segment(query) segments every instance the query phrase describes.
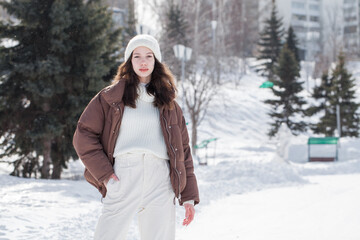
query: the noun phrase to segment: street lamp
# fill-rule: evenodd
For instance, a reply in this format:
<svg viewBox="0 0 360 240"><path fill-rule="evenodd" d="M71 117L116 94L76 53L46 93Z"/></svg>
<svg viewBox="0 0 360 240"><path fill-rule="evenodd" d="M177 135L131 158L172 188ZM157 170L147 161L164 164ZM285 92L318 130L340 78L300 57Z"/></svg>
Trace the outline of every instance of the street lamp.
<svg viewBox="0 0 360 240"><path fill-rule="evenodd" d="M214 56L215 56L216 40L216 36L215 34L217 26L217 22L216 20L212 20L211 22L212 32L213 48Z"/></svg>
<svg viewBox="0 0 360 240"><path fill-rule="evenodd" d="M214 83L219 81L219 66L216 65L216 60L217 56L216 51L216 32L217 22L216 20L212 20L211 22L212 32L213 52L213 62L214 64L213 69L215 70L214 79Z"/></svg>
<svg viewBox="0 0 360 240"><path fill-rule="evenodd" d="M185 102L185 91L184 87L185 75L185 62L190 60L192 51L192 49L184 46L184 45L179 44L174 46L173 47L175 57L181 61L181 73L182 91L182 107L184 110Z"/></svg>

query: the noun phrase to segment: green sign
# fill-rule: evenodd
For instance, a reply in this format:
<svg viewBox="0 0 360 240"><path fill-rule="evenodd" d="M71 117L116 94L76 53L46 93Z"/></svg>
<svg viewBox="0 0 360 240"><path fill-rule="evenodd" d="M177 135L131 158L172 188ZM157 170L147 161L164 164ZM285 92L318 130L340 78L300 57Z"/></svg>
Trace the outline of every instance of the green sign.
<svg viewBox="0 0 360 240"><path fill-rule="evenodd" d="M261 88L270 88L274 86L274 83L269 81L267 81L263 83L260 87Z"/></svg>
<svg viewBox="0 0 360 240"><path fill-rule="evenodd" d="M317 138L313 137L308 139L308 145L315 144L337 144L338 140L338 138L336 137L319 137Z"/></svg>

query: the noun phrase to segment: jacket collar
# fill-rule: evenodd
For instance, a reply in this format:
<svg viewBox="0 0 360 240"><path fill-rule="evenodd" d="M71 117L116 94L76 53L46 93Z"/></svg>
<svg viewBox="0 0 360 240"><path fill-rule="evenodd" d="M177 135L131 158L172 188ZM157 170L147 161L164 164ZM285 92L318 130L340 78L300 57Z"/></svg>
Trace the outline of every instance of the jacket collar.
<svg viewBox="0 0 360 240"><path fill-rule="evenodd" d="M102 91L102 95L106 102L110 105L114 103L118 104L119 103L122 101L123 94L124 94L125 85L125 81L126 80L122 79L120 81L113 85L107 87Z"/></svg>

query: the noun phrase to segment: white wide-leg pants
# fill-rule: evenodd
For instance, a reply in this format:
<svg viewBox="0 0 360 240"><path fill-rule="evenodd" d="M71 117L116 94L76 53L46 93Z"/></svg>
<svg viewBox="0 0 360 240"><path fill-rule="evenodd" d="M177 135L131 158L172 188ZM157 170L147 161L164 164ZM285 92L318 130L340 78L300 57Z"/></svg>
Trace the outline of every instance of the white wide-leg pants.
<svg viewBox="0 0 360 240"><path fill-rule="evenodd" d="M114 166L115 173L120 181L115 181L111 178L107 185L107 194L103 201L103 205L102 214L99 219L95 233L94 240L125 240L130 225L135 215L138 215L138 223L140 232L141 240L175 240L175 215L174 194L171 184L169 174L169 161L164 159L159 158L152 154L125 154L116 158Z"/></svg>

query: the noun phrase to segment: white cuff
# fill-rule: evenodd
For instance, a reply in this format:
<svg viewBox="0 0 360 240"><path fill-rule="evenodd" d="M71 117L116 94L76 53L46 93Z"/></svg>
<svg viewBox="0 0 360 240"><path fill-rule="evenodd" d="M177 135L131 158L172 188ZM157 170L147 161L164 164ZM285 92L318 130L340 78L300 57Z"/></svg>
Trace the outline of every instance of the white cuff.
<svg viewBox="0 0 360 240"><path fill-rule="evenodd" d="M187 200L189 201L185 201L183 204L183 205L186 204L192 204L194 207L194 200Z"/></svg>

